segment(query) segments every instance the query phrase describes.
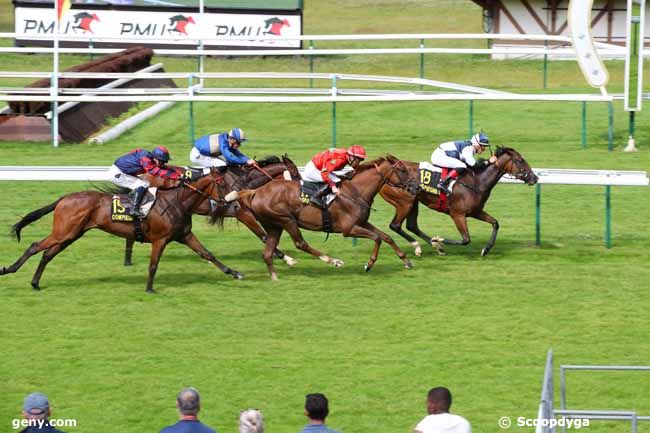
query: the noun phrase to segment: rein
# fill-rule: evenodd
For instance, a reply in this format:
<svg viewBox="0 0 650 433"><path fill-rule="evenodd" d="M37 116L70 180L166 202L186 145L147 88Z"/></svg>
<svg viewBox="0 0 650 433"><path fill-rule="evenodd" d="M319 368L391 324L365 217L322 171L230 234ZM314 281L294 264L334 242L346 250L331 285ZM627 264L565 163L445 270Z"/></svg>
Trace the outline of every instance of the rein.
<svg viewBox="0 0 650 433"><path fill-rule="evenodd" d="M214 197L212 194L214 191L215 186L213 185L210 193L207 193L199 189L193 185L189 183L183 181L182 185L195 192L206 198L209 198L214 200L218 202L220 202L224 201L224 200L218 197ZM223 181L223 177L214 180L214 184L219 183Z"/></svg>
<svg viewBox="0 0 650 433"><path fill-rule="evenodd" d="M262 173L271 180L273 180L273 178L266 170L261 167L256 163L252 164L253 167Z"/></svg>

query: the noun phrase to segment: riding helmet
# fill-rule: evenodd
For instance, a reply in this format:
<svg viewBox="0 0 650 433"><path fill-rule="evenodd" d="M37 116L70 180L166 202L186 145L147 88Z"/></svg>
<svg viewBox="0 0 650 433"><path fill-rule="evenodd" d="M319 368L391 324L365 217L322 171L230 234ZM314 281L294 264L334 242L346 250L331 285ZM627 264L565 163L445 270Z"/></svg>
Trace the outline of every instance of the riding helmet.
<svg viewBox="0 0 650 433"><path fill-rule="evenodd" d="M489 141L487 135L481 132L474 135L471 139L471 143L480 145L482 147L488 146L489 145Z"/></svg>
<svg viewBox="0 0 650 433"><path fill-rule="evenodd" d="M153 157L163 162L168 162L171 158L170 159L170 154L167 148L163 146L157 146L157 147L153 149L152 153Z"/></svg>
<svg viewBox="0 0 650 433"><path fill-rule="evenodd" d="M245 136L245 134L243 130L239 128L234 128L228 132L228 138L232 138L240 142L246 141L247 140Z"/></svg>
<svg viewBox="0 0 650 433"><path fill-rule="evenodd" d="M348 155L356 157L362 159L366 159L367 157L365 149L360 145L353 145L348 148L347 153Z"/></svg>

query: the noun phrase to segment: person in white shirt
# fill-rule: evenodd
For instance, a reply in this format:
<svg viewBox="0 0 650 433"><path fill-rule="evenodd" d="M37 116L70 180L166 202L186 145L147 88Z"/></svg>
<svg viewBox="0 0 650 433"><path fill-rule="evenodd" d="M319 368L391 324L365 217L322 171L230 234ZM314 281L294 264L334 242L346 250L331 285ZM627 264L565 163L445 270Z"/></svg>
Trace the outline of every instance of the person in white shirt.
<svg viewBox="0 0 650 433"><path fill-rule="evenodd" d="M416 426L413 433L471 433L471 427L469 422L464 418L458 415L450 414L449 411L452 401L452 397L450 391L444 387L436 387L429 391L426 404L428 416L424 417Z"/></svg>

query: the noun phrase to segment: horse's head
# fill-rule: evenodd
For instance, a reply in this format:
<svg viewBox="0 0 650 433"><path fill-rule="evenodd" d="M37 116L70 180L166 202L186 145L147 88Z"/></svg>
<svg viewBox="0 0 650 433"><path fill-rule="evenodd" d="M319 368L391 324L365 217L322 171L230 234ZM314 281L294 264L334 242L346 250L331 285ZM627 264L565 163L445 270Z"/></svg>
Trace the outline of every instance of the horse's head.
<svg viewBox="0 0 650 433"><path fill-rule="evenodd" d="M384 183L394 187L400 188L405 190L411 192L413 182L410 176L408 168L405 163L394 156L390 154L373 162L377 170L382 177Z"/></svg>
<svg viewBox="0 0 650 433"><path fill-rule="evenodd" d="M224 198L232 190L224 179L224 175L216 168L196 169L187 169L185 173L186 181L182 184L186 187L218 203L225 203Z"/></svg>
<svg viewBox="0 0 650 433"><path fill-rule="evenodd" d="M524 158L515 149L504 147L498 147L495 155L497 158L496 164L498 168L506 173L511 175L529 185L533 185L537 183L538 179L532 169Z"/></svg>
<svg viewBox="0 0 650 433"><path fill-rule="evenodd" d="M286 154L282 155L282 161L285 166L291 177L291 180L300 180L301 176L297 166L294 163L288 156L289 155Z"/></svg>

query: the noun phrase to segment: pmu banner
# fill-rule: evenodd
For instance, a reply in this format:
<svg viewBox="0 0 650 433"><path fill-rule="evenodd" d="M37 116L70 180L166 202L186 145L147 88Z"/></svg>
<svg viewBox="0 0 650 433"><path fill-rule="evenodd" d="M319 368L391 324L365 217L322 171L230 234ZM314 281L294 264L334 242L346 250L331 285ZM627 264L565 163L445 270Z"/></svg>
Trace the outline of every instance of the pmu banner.
<svg viewBox="0 0 650 433"><path fill-rule="evenodd" d="M60 24L60 34L85 37L105 37L125 40L122 42L111 42L111 46L135 44L154 47L195 44L194 40L199 38L219 40L204 43L205 46L232 47L244 47L301 48L301 40L282 40L278 38L300 36L302 29L302 15L246 13L240 12L216 13L206 12L202 15L197 12L124 10L112 10L72 8L62 18ZM22 7L15 7L15 32L25 35L17 39L17 45L27 46L35 44L36 40L29 37L53 34L56 22L54 8ZM134 37L152 39L146 43L126 40ZM94 46L102 46L101 41L94 41ZM246 38L243 40L232 40L232 38Z"/></svg>

